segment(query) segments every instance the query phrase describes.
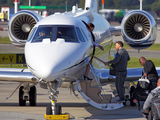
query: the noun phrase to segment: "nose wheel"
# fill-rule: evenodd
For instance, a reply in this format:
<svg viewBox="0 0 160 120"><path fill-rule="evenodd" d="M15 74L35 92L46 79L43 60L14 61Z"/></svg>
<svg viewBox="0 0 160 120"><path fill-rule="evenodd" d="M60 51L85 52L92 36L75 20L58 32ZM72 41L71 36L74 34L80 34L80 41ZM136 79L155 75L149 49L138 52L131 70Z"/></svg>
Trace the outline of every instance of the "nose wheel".
<svg viewBox="0 0 160 120"><path fill-rule="evenodd" d="M56 115L61 115L62 113L61 106L60 105L56 105L54 109L55 116ZM52 106L53 105L49 104L46 109L46 115L53 115L52 110Z"/></svg>

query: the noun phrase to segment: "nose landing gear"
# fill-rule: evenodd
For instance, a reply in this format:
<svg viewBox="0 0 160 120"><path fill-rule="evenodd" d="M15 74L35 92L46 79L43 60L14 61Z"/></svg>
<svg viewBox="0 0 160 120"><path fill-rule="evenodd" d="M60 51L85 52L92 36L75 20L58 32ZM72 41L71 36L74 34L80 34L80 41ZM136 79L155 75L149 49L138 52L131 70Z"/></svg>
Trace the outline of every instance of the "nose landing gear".
<svg viewBox="0 0 160 120"><path fill-rule="evenodd" d="M64 119L62 120L67 119L69 119L69 115L67 114L62 114L61 106L56 104L58 96L57 97L58 91L57 92L58 83L59 82L56 81L48 83L48 87L50 91L49 92L49 98L51 103L46 107L46 115L45 113L44 118L48 120L48 119L51 120L57 120L55 119L59 120Z"/></svg>

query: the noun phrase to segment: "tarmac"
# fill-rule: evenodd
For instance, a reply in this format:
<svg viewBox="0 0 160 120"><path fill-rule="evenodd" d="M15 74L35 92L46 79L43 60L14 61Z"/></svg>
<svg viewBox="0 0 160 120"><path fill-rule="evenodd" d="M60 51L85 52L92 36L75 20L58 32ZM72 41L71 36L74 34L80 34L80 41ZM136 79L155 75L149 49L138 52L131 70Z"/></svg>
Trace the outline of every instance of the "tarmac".
<svg viewBox="0 0 160 120"><path fill-rule="evenodd" d="M59 91L60 94L58 95L57 104L61 105L62 107L62 113L66 113L70 114L70 120L103 120L101 119L108 120L145 120L142 115L140 111L138 110L138 106L130 106L128 101L127 105L119 109L110 111L106 111L95 108L91 106L83 99L79 93L78 94L77 92L79 99L74 96L74 95L70 93L70 89L66 88L60 88ZM38 85L36 86L37 90L37 104L38 105L30 107L28 102L27 102L26 106L23 107L18 105L18 90L14 93L12 97L5 101L4 100L5 98L9 96L18 85L18 83L6 82L4 82L0 81L0 117L1 115L0 120L45 120L44 115L46 111L46 107L50 102L48 98L47 90L45 89L40 88ZM108 85L103 88L108 91L106 92L112 94L111 91L110 87ZM114 100L119 98L113 96L112 101L116 101Z"/></svg>

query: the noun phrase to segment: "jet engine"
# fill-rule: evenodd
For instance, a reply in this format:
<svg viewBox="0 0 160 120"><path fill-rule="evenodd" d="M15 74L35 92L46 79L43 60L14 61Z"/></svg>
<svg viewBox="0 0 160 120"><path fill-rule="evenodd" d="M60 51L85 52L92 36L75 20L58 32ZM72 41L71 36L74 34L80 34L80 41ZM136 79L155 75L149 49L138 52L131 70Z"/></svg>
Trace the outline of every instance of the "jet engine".
<svg viewBox="0 0 160 120"><path fill-rule="evenodd" d="M125 42L131 47L135 49L144 49L149 47L153 44L156 39L156 34L157 28L155 20L150 14L142 10L134 10L136 11L132 11L126 14L123 19L121 25L122 31L122 35Z"/></svg>
<svg viewBox="0 0 160 120"><path fill-rule="evenodd" d="M17 46L18 47L24 47L26 42L27 42L27 39L29 34L36 23L42 19L42 16L41 16L37 13L33 11L23 10L21 11L20 11L13 15L10 20L8 24L8 31L9 37L13 45Z"/></svg>

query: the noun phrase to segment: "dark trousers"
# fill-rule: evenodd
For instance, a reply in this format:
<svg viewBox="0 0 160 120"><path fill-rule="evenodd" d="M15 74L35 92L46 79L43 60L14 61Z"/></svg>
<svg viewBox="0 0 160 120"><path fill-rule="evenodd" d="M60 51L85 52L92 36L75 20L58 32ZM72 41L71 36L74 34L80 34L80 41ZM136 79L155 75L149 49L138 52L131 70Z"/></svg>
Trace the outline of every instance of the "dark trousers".
<svg viewBox="0 0 160 120"><path fill-rule="evenodd" d="M117 91L118 94L120 99L124 99L125 98L124 95L125 91L124 88L124 83L127 75L127 71L123 71L121 72L117 71L116 74L116 82L115 83Z"/></svg>
<svg viewBox="0 0 160 120"><path fill-rule="evenodd" d="M157 87L157 81L159 80L155 79L151 79L153 80L150 80L150 83L148 88L149 94L151 91L152 90Z"/></svg>

